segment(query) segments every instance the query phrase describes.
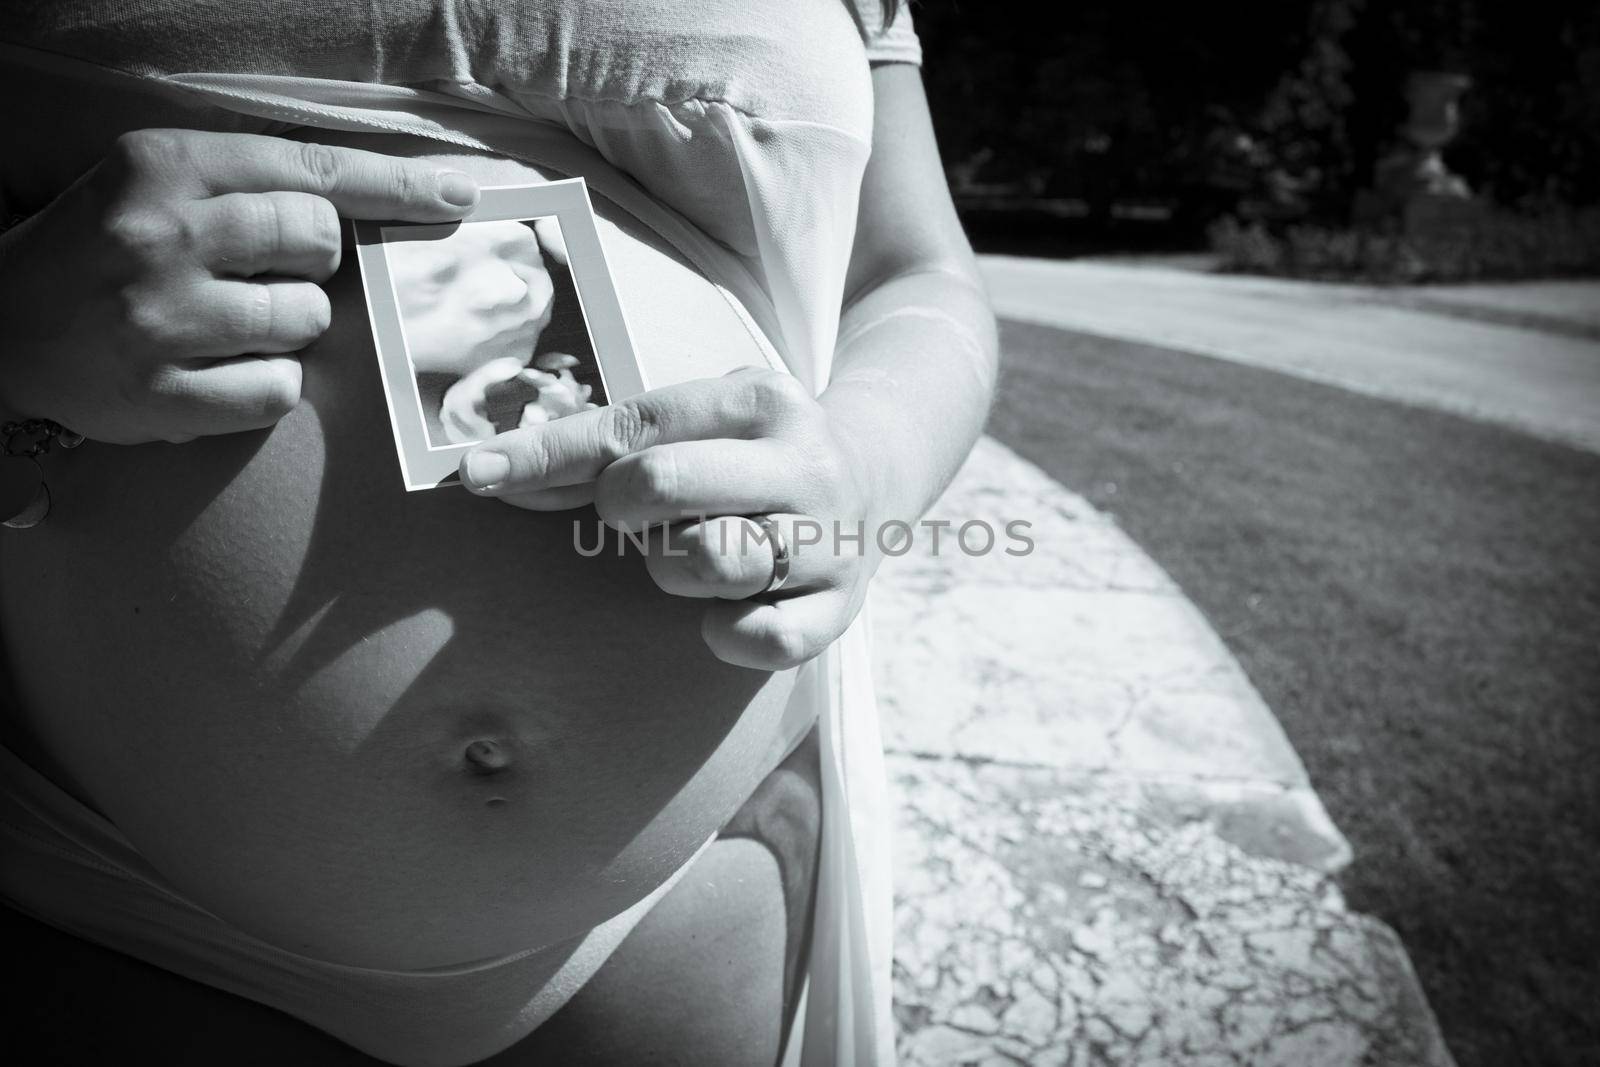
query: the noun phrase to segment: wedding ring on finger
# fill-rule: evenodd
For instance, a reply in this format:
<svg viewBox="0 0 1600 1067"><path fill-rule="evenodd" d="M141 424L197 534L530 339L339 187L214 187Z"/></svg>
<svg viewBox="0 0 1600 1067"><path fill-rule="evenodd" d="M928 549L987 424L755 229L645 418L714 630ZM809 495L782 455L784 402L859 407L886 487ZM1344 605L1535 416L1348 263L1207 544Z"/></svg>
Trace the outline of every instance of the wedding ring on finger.
<svg viewBox="0 0 1600 1067"><path fill-rule="evenodd" d="M791 558L790 548L778 522L770 516L753 516L753 520L763 530L773 558L772 575L767 585L759 595L771 594L781 589L789 578Z"/></svg>

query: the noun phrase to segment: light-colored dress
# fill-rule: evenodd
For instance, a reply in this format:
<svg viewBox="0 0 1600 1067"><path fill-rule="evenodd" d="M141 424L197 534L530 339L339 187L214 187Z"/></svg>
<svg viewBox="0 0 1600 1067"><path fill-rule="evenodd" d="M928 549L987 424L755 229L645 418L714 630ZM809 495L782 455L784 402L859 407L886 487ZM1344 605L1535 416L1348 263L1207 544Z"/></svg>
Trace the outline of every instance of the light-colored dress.
<svg viewBox="0 0 1600 1067"><path fill-rule="evenodd" d="M216 127L268 131L295 125L406 133L494 151L574 175L662 235L748 311L793 373L818 393L828 382L872 125L871 62L920 62L920 50L906 13L885 30L875 0L701 0L566 0L489 4L418 2L363 6L360 17L332 18L323 4L242 5L222 32L196 33L194 7L151 0L136 21L109 18L114 4L69 2L0 15L0 61L115 80L128 77L228 118ZM13 905L77 934L194 978L272 1005L338 1034L337 1013L361 1010L342 990L363 980L386 1011L462 996L505 1014L504 993L515 982L516 956L446 973L402 974L335 967L274 949L228 927L174 892L111 826L0 749L5 762L0 812L1 892ZM803 669L792 700L809 703L820 721L824 815L815 926L802 1012L803 1041L790 1041L791 1063L887 1065L894 1057L889 999L892 927L887 804L869 661L868 620L863 616L824 654Z"/></svg>

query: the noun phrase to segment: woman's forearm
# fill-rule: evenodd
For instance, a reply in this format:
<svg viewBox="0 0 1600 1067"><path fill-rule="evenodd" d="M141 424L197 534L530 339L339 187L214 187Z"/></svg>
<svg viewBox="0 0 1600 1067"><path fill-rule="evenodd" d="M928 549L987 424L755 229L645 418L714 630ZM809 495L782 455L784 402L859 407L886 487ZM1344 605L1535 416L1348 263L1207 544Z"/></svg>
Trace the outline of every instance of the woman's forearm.
<svg viewBox="0 0 1600 1067"><path fill-rule="evenodd" d="M875 522L916 522L946 487L982 430L993 395L998 362L998 343L994 318L980 281L968 270L928 270L902 273L868 290L843 311L832 377L820 400L855 470Z"/></svg>

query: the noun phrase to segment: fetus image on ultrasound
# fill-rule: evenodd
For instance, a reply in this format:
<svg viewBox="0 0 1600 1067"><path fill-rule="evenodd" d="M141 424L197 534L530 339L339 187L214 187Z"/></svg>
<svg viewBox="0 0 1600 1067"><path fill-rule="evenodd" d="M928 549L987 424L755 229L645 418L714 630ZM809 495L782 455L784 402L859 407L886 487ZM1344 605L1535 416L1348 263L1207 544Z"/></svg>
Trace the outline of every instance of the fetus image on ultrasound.
<svg viewBox="0 0 1600 1067"><path fill-rule="evenodd" d="M570 273L567 252L557 216L532 219L464 223L432 239L393 241L385 248L400 321L430 447L469 444L508 430L543 422L607 403L590 333Z"/></svg>

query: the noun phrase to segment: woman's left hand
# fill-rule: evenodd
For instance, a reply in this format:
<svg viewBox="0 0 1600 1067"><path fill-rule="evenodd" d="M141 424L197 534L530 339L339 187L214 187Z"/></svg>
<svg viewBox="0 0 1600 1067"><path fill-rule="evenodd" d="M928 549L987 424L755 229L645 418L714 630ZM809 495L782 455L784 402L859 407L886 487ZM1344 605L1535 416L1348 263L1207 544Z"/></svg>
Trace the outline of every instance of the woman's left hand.
<svg viewBox="0 0 1600 1067"><path fill-rule="evenodd" d="M701 632L713 654L731 664L765 670L787 669L814 657L843 632L859 611L879 555L862 473L838 438L822 405L793 376L759 368L741 368L721 378L693 381L647 392L619 403L501 434L468 453L461 464L461 480L472 492L533 510L563 510L593 503L602 521L620 531L648 531L647 566L655 582L669 594L708 599ZM756 517L775 519L790 548L789 577L778 592L766 593L775 573L775 551Z"/></svg>

